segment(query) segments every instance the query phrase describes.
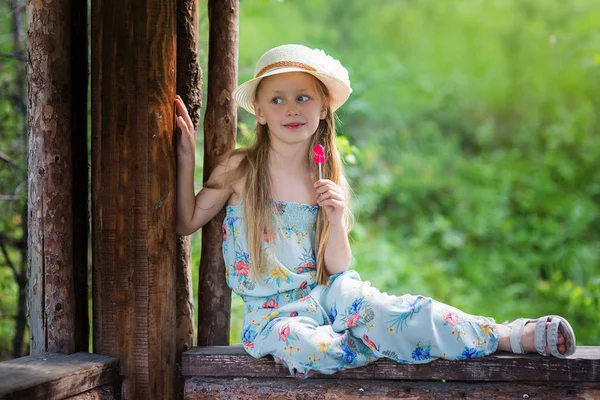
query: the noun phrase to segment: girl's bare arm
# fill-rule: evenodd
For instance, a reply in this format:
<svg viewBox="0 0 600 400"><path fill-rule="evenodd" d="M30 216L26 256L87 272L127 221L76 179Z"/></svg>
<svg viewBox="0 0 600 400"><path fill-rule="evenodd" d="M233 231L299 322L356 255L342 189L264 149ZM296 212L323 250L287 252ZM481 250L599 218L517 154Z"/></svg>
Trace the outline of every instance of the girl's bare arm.
<svg viewBox="0 0 600 400"><path fill-rule="evenodd" d="M233 192L230 187L221 189L203 188L194 197L193 182L193 174L190 180L187 171L190 166L182 166L177 169L182 172L178 175L178 189L176 230L178 235L188 235L199 229L212 219L223 207ZM208 182L219 182L220 178L225 171L225 167L220 165L215 168Z"/></svg>
<svg viewBox="0 0 600 400"><path fill-rule="evenodd" d="M196 231L213 218L222 208L234 190L222 184L226 166L219 164L211 174L209 182L220 189L212 189L204 188L195 196L194 191L195 149L195 130L183 101L177 96L175 102L179 132L177 147L177 209L176 230L179 235L188 235Z"/></svg>

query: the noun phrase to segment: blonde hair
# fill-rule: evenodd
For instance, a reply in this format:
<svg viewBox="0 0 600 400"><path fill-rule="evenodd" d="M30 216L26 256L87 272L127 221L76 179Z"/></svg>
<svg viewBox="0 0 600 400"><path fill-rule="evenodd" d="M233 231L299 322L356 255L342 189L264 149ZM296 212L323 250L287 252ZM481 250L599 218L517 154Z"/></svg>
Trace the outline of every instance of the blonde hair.
<svg viewBox="0 0 600 400"><path fill-rule="evenodd" d="M270 145L268 127L257 123L255 130L256 134L255 141L251 146L234 150L227 158L238 156L240 161L236 168L226 174L225 185L229 185L243 177L246 177L242 198L250 260L250 271L256 279L260 279L261 274L265 272L266 256L263 245L264 235L274 231L273 223L277 216L277 211L272 199L271 183L268 167L268 160ZM340 156L335 143L335 116L328 105L326 117L320 121L316 131L311 138L310 149L317 144L322 144L326 153L326 161L322 168L323 177L329 179L339 185L345 184ZM324 259L326 246L329 238L330 225L323 208L319 208L317 217L315 243L316 248L317 283L326 284L328 279ZM315 78L317 90L323 101L329 104L329 94L325 85ZM310 150L307 155L310 159L311 173L314 182L319 179L318 168L313 161L313 154ZM349 223L350 215L346 206L344 217ZM256 88L255 99L261 86L262 80Z"/></svg>

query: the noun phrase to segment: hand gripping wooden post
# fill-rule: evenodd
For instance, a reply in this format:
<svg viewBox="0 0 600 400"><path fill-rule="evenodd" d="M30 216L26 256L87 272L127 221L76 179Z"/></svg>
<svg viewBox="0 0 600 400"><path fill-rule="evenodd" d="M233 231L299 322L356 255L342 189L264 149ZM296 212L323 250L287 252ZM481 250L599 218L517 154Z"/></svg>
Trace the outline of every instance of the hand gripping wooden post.
<svg viewBox="0 0 600 400"><path fill-rule="evenodd" d="M198 0L177 0L177 93L187 106L193 124L197 129L200 118L199 114L202 104L202 71L199 64L198 55ZM193 346L195 338L194 307L192 277L191 250L191 243L190 236L177 236L176 298L176 332L177 370L177 398L183 398L183 389L184 381L181 375L181 354Z"/></svg>

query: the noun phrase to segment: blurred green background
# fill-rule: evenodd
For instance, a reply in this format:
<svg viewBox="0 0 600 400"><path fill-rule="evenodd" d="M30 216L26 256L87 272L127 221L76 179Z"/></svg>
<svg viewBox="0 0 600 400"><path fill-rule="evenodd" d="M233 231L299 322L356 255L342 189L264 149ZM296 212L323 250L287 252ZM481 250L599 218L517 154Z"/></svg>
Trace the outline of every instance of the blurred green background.
<svg viewBox="0 0 600 400"><path fill-rule="evenodd" d="M352 235L354 261L352 267L383 292L425 294L470 313L494 317L499 321L558 313L568 318L576 331L579 345L600 345L600 125L600 4L599 0L382 0L360 1L332 0L240 0L239 82L251 78L258 57L272 46L295 42L322 49L342 62L349 71L354 92L339 112L339 143L346 162L346 171L354 190L352 207L356 220ZM17 288L0 259L0 350L10 342ZM208 23L205 0L200 2L201 65L206 72ZM240 343L241 301L234 295L231 343ZM239 142L247 143L254 123L250 115L239 109ZM193 235L193 265L199 265L199 233ZM199 134L197 188L201 187L202 140ZM10 52L8 38L0 35L0 51ZM0 57L0 85L3 80L8 60ZM8 32L9 22L0 14L1 35Z"/></svg>
<svg viewBox="0 0 600 400"><path fill-rule="evenodd" d="M352 235L354 268L380 290L400 294L408 292L428 295L471 313L495 317L500 322L518 317L561 313L573 322L580 344L600 345L600 67L600 2L591 0L547 1L532 0L360 1L242 1L240 17L239 81L251 79L256 61L265 50L283 43L299 43L322 49L338 59L348 68L354 92L340 111L339 133L348 139L341 146L347 161L346 170L355 193L352 208L357 220ZM241 302L235 297L231 342L240 342ZM240 111L240 122L252 129L253 119Z"/></svg>

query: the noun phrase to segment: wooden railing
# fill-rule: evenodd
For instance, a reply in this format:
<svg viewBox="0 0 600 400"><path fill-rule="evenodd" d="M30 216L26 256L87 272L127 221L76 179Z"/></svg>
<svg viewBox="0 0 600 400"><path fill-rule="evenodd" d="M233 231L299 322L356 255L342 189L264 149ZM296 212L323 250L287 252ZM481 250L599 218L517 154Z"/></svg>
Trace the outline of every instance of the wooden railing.
<svg viewBox="0 0 600 400"><path fill-rule="evenodd" d="M384 359L364 367L343 371L333 375L311 374L307 381L290 378L288 369L277 364L269 357L257 360L249 356L240 345L193 348L184 353L182 359L183 373L186 379L185 399L268 398L302 399L313 398L341 399L354 398L368 399L409 397L413 399L448 398L493 398L501 395L505 398L536 398L553 399L576 398L600 399L600 347L579 347L574 355L566 359L560 359L530 354L522 355L500 353L487 357L463 361L440 360L427 364L401 364Z"/></svg>
<svg viewBox="0 0 600 400"><path fill-rule="evenodd" d="M108 400L118 398L120 390L119 363L117 359L101 355L85 353L76 353L68 355L53 353L45 353L37 355L24 357L0 363L0 399L41 399L45 400L64 399L74 399L84 394L81 398Z"/></svg>
<svg viewBox="0 0 600 400"><path fill-rule="evenodd" d="M505 353L464 361L439 360L428 364L402 364L383 359L364 367L346 370L332 375L311 373L308 380L290 379L288 370L268 357L257 360L249 356L240 345L193 348L182 354L182 371L185 378L185 399L253 399L272 398L299 399L317 398L338 399L358 398L362 399L397 398L425 399L438 398L486 398L521 399L526 398L561 399L575 398L600 399L600 347L580 346L574 355L564 360L536 355L518 355ZM66 355L48 353L35 356L30 356L0 363L0 399L121 399L121 382L118 359L84 352Z"/></svg>

